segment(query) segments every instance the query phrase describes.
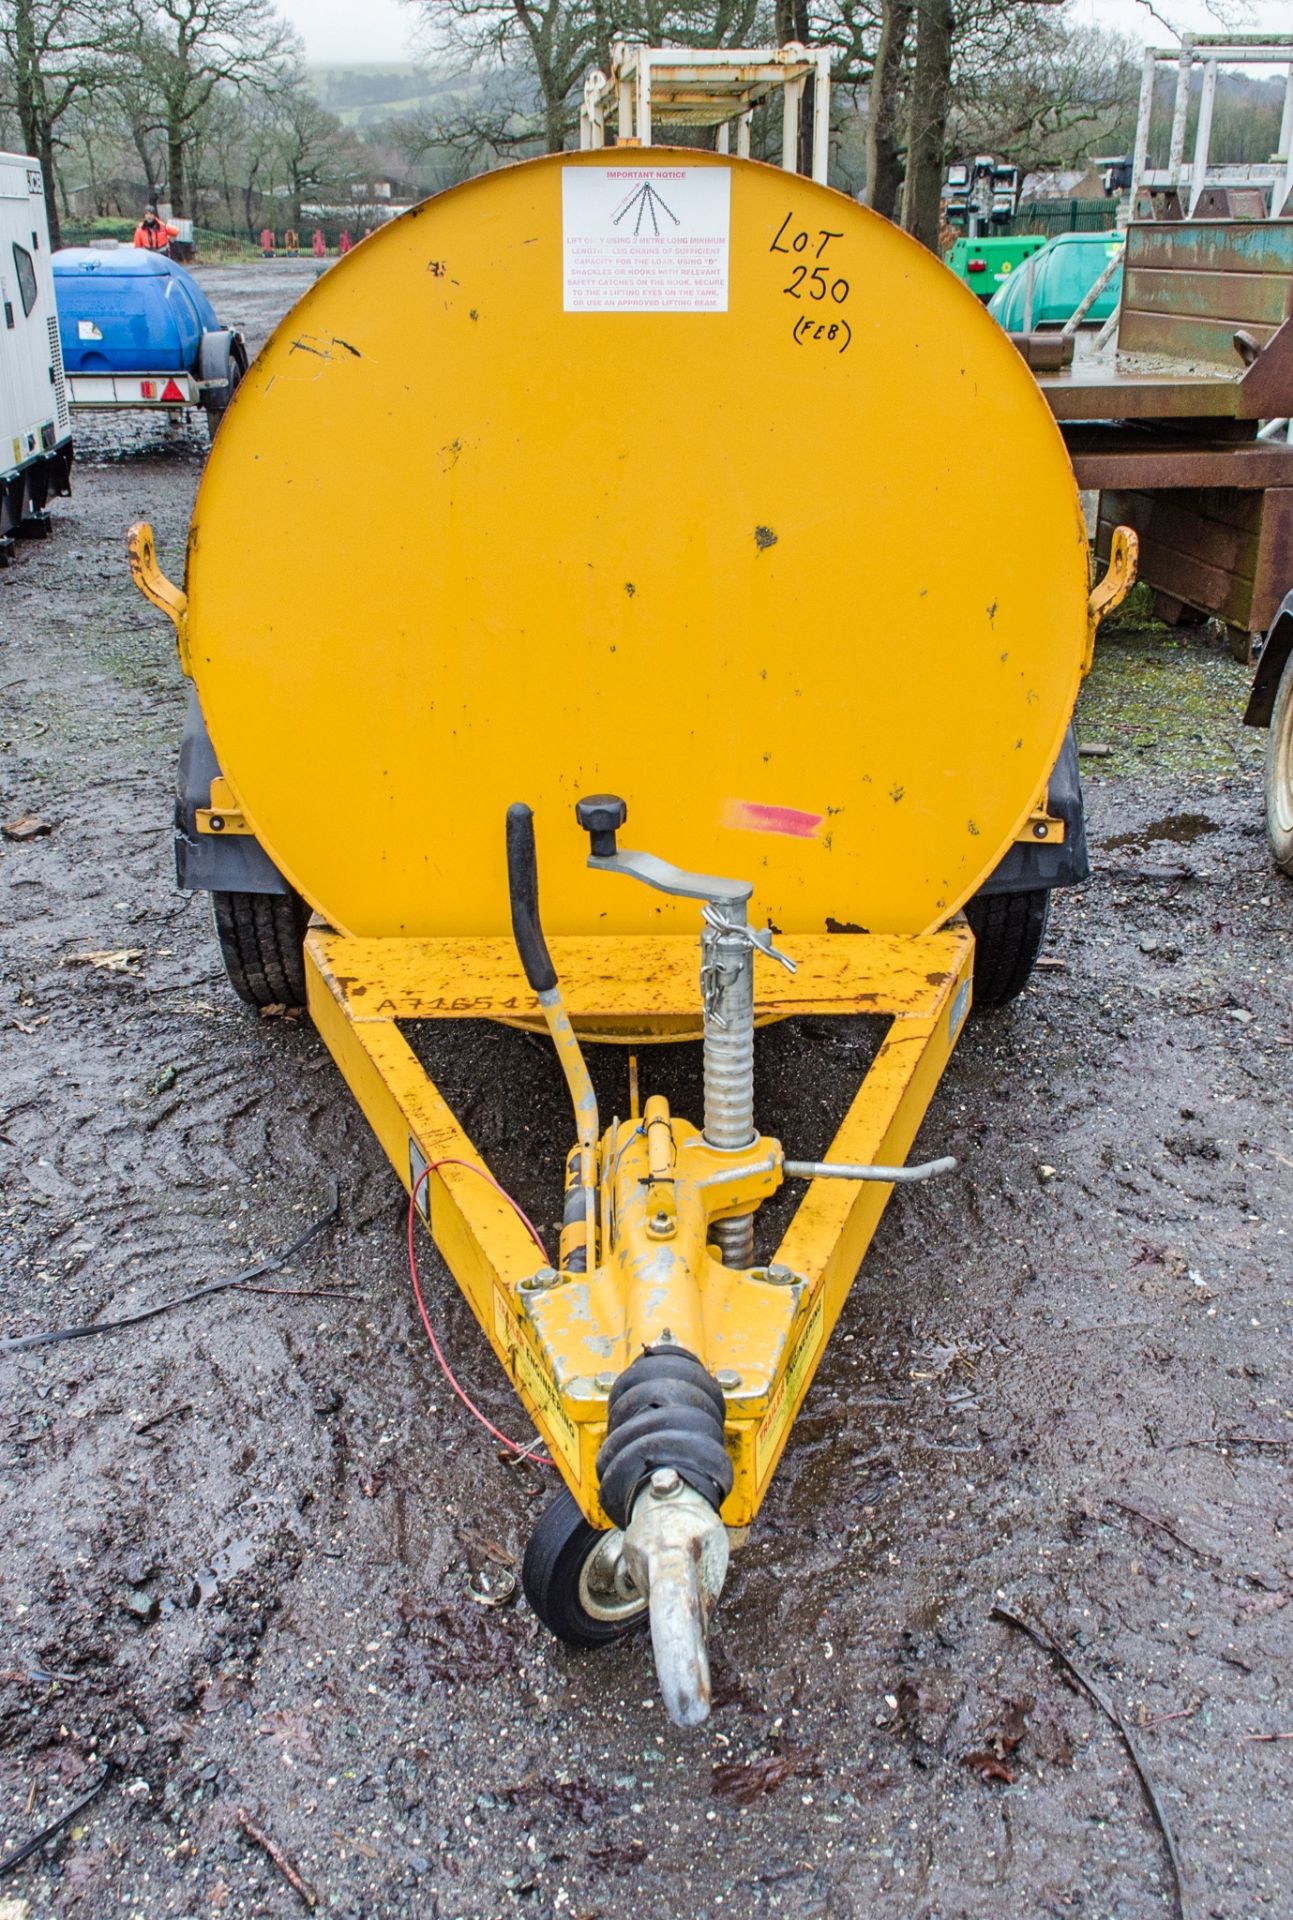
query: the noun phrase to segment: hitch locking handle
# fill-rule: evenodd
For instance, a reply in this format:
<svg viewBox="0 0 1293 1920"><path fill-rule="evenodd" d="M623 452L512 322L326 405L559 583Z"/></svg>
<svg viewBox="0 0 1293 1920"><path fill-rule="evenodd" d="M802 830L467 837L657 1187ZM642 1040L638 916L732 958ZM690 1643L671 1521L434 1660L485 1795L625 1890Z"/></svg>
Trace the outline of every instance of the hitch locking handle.
<svg viewBox="0 0 1293 1920"><path fill-rule="evenodd" d="M514 939L528 983L539 996L558 990L557 975L546 944L539 916L536 842L531 808L523 803L515 803L508 808L506 819L506 848L510 906Z"/></svg>
<svg viewBox="0 0 1293 1920"><path fill-rule="evenodd" d="M506 846L510 907L514 939L528 984L536 994L567 1083L574 1110L580 1158L580 1185L583 1190L588 1274L597 1266L597 1158L600 1127L596 1096L580 1046L564 1006L556 974L539 918L537 860L532 808L522 803L513 803L506 815Z"/></svg>
<svg viewBox="0 0 1293 1920"><path fill-rule="evenodd" d="M955 1171L958 1165L956 1157L946 1156L929 1162L902 1166L889 1166L877 1164L784 1160L782 1170L787 1177L809 1180L831 1178L899 1184L915 1184Z"/></svg>

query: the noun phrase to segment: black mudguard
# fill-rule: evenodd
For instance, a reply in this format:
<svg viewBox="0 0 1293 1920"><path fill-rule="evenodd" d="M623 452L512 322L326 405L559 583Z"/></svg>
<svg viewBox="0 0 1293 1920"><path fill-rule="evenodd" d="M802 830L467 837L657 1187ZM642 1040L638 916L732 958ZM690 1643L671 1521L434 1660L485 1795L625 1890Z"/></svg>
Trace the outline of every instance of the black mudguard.
<svg viewBox="0 0 1293 1920"><path fill-rule="evenodd" d="M287 894L291 888L252 835L199 835L196 825L196 811L210 805L211 782L220 772L195 689L190 690L180 747L176 794L174 839L177 883L182 889L240 893Z"/></svg>
<svg viewBox="0 0 1293 1920"><path fill-rule="evenodd" d="M992 875L979 890L980 896L1046 891L1087 881L1090 871L1076 737L1070 725L1048 784L1047 811L1063 821L1066 829L1063 842L1014 842Z"/></svg>

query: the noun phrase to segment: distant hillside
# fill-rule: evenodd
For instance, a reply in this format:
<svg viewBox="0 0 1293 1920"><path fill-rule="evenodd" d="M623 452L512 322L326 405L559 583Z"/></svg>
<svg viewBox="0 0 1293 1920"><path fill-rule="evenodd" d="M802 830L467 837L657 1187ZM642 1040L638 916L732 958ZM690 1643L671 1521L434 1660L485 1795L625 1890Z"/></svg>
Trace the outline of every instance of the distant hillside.
<svg viewBox="0 0 1293 1920"><path fill-rule="evenodd" d="M433 69L408 62L353 65L320 65L309 68L310 87L323 105L338 115L344 124L361 130L391 117L425 107L458 85L458 77L446 68Z"/></svg>

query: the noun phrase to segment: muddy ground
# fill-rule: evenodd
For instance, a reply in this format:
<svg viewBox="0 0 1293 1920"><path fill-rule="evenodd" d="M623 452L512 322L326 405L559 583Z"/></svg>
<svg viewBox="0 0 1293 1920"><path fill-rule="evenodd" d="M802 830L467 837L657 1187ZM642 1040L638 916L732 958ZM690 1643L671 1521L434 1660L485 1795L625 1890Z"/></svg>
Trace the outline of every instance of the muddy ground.
<svg viewBox="0 0 1293 1920"><path fill-rule="evenodd" d="M251 1015L225 987L204 904L173 891L168 821L183 693L168 626L131 590L123 531L143 515L176 570L205 436L145 422L85 424L74 499L55 506L56 535L0 577L1 819L35 813L50 832L0 846L0 1298L9 1335L109 1316L212 1280L290 1242L341 1183L341 1223L266 1287L330 1291L215 1296L125 1333L4 1358L0 1852L17 1846L117 1769L64 1835L0 1883L13 1915L286 1915L303 1905L242 1815L276 1844L329 1914L458 1917L776 1914L878 1920L1137 1920L1174 1911L1166 1852L1118 1733L1026 1638L990 1616L1001 1603L1042 1622L1126 1717L1179 1843L1191 1916L1293 1915L1290 1301L1293 888L1270 868L1260 825L1260 741L1240 728L1246 675L1208 635L1129 629L1103 640L1081 727L1113 754L1085 761L1096 876L1055 908L1044 970L1011 1010L974 1020L930 1111L917 1150L959 1155L957 1175L892 1205L715 1623L716 1712L697 1736L665 1722L643 1643L576 1658L549 1640L521 1603L491 1612L469 1596L472 1572L521 1551L544 1493L536 1472L509 1469L449 1396L415 1318L404 1261L402 1194L309 1024ZM537 1044L484 1029L462 1035L445 1079L507 1180L550 1223L536 1142L567 1129L555 1068ZM866 1035L804 1026L765 1037L760 1112L810 1152L855 1086ZM521 1419L475 1326L428 1248L429 1295L452 1363L500 1423ZM258 338L313 272L306 264L210 271L219 308ZM498 1089L512 1071L529 1087L520 1124Z"/></svg>

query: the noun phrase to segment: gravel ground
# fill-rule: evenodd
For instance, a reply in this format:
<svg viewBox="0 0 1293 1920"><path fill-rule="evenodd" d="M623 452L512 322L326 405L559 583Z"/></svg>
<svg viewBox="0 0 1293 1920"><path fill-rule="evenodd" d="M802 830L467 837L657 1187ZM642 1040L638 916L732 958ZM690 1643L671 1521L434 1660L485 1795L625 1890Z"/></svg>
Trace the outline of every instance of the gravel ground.
<svg viewBox="0 0 1293 1920"><path fill-rule="evenodd" d="M448 1395L416 1321L403 1261L401 1192L308 1022L249 1015L225 987L203 903L174 893L168 840L173 760L184 697L167 626L131 589L123 532L145 516L177 569L206 433L103 418L81 429L76 497L55 506L56 536L0 577L0 820L35 814L49 832L0 845L0 1297L8 1334L120 1313L216 1278L294 1239L340 1181L341 1223L266 1287L328 1291L214 1297L124 1333L4 1359L0 1852L22 1844L114 1770L101 1796L0 1888L0 1915L271 1916L302 1910L284 1861L329 1914L428 1917L780 1914L836 1920L1138 1920L1175 1911L1165 1847L1118 1732L993 1605L1040 1621L1123 1714L1179 1843L1191 1920L1293 1915L1293 1831L1284 1813L1293 1754L1290 1286L1293 889L1270 868L1260 827L1260 743L1240 727L1246 676L1206 635L1127 629L1103 641L1080 721L1113 755L1085 762L1096 877L1055 908L1044 968L1014 1008L974 1020L931 1108L916 1152L958 1154L960 1172L891 1206L715 1622L716 1712L692 1737L667 1725L642 1642L580 1658L551 1643L522 1605L488 1611L469 1597L472 1572L518 1558L546 1488L503 1463ZM503 1175L550 1220L538 1142L567 1128L553 1062L523 1037L465 1029L443 1072ZM799 1143L824 1135L858 1080L867 1034L804 1023L763 1036L760 1114ZM520 1419L476 1328L429 1249L424 1264L450 1360L499 1421ZM206 271L218 308L258 339L314 272L305 262ZM684 1091L695 1064L663 1054L659 1072ZM499 1091L511 1073L525 1078L524 1123Z"/></svg>

